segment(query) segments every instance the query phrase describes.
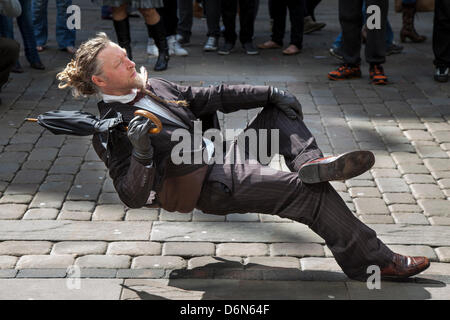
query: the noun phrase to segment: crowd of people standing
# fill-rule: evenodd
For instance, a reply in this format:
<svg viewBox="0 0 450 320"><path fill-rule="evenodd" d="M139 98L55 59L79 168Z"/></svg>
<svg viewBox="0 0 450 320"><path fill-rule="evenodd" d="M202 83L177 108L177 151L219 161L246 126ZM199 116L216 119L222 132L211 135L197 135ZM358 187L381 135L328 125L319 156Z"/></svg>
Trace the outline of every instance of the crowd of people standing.
<svg viewBox="0 0 450 320"><path fill-rule="evenodd" d="M258 55L260 50L280 49L284 55L295 55L301 53L303 46L303 35L318 31L325 27L326 23L317 21L315 11L321 0L268 0L268 8L270 19L271 33L270 40L254 45L254 27L260 4L258 0L93 0L101 6L101 17L112 21L118 44L126 49L128 57L132 59L131 40L134 32L130 28L130 17L139 17L135 10L142 15L148 36L147 53L157 57L153 70L160 71L167 69L171 55L187 56L191 38L194 17L203 18L206 22L207 30L203 50L207 52L216 52L221 55L229 55L239 41L246 55ZM362 75L360 67L361 62L360 49L365 43L365 58L369 65L369 73L372 83L377 85L389 83L383 68L386 56L402 52L403 47L394 41L394 33L387 17L389 0L339 0L339 18L341 31L328 52L343 63L327 75L330 80L358 78ZM38 53L46 50L48 35L47 0L0 0L0 40L6 47L6 39L14 39L13 19L16 19L22 37L25 56L32 68L41 70L45 69ZM450 62L450 0L435 0L435 12L432 44L435 55L435 69L434 80L442 82L448 81ZM67 28L68 9L73 0L56 0L56 41L59 49L71 54L75 52L76 30ZM402 43L408 41L417 43L426 41L426 37L415 31L414 20L418 0L401 0L402 26L399 36ZM367 8L375 4L380 10L381 27L373 29L366 26ZM19 15L9 15L3 10L15 2L22 9ZM21 72L25 71L16 58L15 63L7 72ZM286 19L289 13L290 24L290 38L285 43ZM240 29L236 28L238 19ZM219 43L221 36L224 40Z"/></svg>

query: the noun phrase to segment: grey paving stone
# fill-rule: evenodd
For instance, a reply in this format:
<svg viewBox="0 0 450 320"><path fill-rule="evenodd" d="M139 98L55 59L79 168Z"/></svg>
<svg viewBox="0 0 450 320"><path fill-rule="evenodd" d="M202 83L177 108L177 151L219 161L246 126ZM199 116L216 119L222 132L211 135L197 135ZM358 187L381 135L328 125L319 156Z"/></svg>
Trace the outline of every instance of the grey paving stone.
<svg viewBox="0 0 450 320"><path fill-rule="evenodd" d="M256 223L250 222L246 223L232 222L219 224L212 222L192 222L188 224L180 222L154 222L151 234L150 241L173 241L177 242L182 241L195 241L218 242L227 241L253 243L258 242L294 242L323 243L323 240L306 226L299 223Z"/></svg>
<svg viewBox="0 0 450 320"><path fill-rule="evenodd" d="M16 275L18 271L14 269L0 269L0 278L14 278Z"/></svg>
<svg viewBox="0 0 450 320"><path fill-rule="evenodd" d="M444 199L445 197L444 195L438 186L434 184L411 184L410 186L413 196L417 199Z"/></svg>
<svg viewBox="0 0 450 320"><path fill-rule="evenodd" d="M438 186L443 189L450 189L450 179L442 179L438 181Z"/></svg>
<svg viewBox="0 0 450 320"><path fill-rule="evenodd" d="M395 168L396 166L390 155L379 155L377 154L375 158L375 163L373 167L376 168L381 168L386 169L391 168Z"/></svg>
<svg viewBox="0 0 450 320"><path fill-rule="evenodd" d="M161 249L162 245L158 242L138 241L122 241L120 242L112 242L108 245L108 249L107 254L112 255L125 255L134 256L161 255Z"/></svg>
<svg viewBox="0 0 450 320"><path fill-rule="evenodd" d="M421 158L446 158L448 161L448 156L439 146L423 145L416 145L415 147L417 151L417 152Z"/></svg>
<svg viewBox="0 0 450 320"><path fill-rule="evenodd" d="M27 205L21 204L0 204L0 219L20 219L24 214L27 208Z"/></svg>
<svg viewBox="0 0 450 320"><path fill-rule="evenodd" d="M424 163L427 168L431 171L450 171L450 163L449 159L424 159Z"/></svg>
<svg viewBox="0 0 450 320"><path fill-rule="evenodd" d="M231 221L238 222L236 221L245 222L255 222L259 221L259 215L256 213L248 213L244 214L227 214L226 217L226 221Z"/></svg>
<svg viewBox="0 0 450 320"><path fill-rule="evenodd" d="M300 269L300 264L298 258L290 257L263 257L259 256L257 257L249 257L244 259L244 265L246 270L263 269L281 268L292 269Z"/></svg>
<svg viewBox="0 0 450 320"><path fill-rule="evenodd" d="M418 141L423 140L433 141L433 137L427 131L423 130L407 130L403 132L406 137L410 140Z"/></svg>
<svg viewBox="0 0 450 320"><path fill-rule="evenodd" d="M374 178L400 178L401 176L400 172L398 170L394 169L372 169L371 172Z"/></svg>
<svg viewBox="0 0 450 320"><path fill-rule="evenodd" d="M92 213L91 212L73 211L66 211L62 210L59 214L57 218L59 220L66 220L83 221L87 221L91 220Z"/></svg>
<svg viewBox="0 0 450 320"><path fill-rule="evenodd" d="M402 174L429 174L429 170L424 165L420 164L400 164L399 166L398 164L398 169L401 173Z"/></svg>
<svg viewBox="0 0 450 320"><path fill-rule="evenodd" d="M40 185L38 184L16 184L12 183L10 184L9 184L5 191L5 194L10 195L31 195L35 194L38 189Z"/></svg>
<svg viewBox="0 0 450 320"><path fill-rule="evenodd" d="M102 183L105 178L105 175L106 171L104 170L80 170L76 175L74 183L83 185L84 184L89 184L94 183L94 184L98 183Z"/></svg>
<svg viewBox="0 0 450 320"><path fill-rule="evenodd" d="M85 184L81 185L77 184L70 189L69 195L68 193L67 198L69 200L90 200L94 201L98 199L97 198L100 192L102 185L100 184Z"/></svg>
<svg viewBox="0 0 450 320"><path fill-rule="evenodd" d="M81 268L103 268L110 269L129 268L131 259L130 256L124 255L86 255L80 257L76 259L75 264Z"/></svg>
<svg viewBox="0 0 450 320"><path fill-rule="evenodd" d="M354 198L358 197L359 198L381 198L381 194L376 187L356 187L354 188L350 188L349 190L349 194Z"/></svg>
<svg viewBox="0 0 450 320"><path fill-rule="evenodd" d="M28 158L28 160L46 161L44 160L52 161L55 159L57 154L59 150L56 148L35 148L30 154Z"/></svg>
<svg viewBox="0 0 450 320"><path fill-rule="evenodd" d="M427 219L423 214L417 213L396 212L393 212L392 215L396 223L402 224L417 225L429 225L429 223Z"/></svg>
<svg viewBox="0 0 450 320"><path fill-rule="evenodd" d="M409 184L431 184L435 183L435 181L432 176L423 174L407 174L402 178L404 178L406 183Z"/></svg>
<svg viewBox="0 0 450 320"><path fill-rule="evenodd" d="M29 206L29 208L57 208L57 209L61 208L65 198L66 194L63 192L51 192L43 191L41 192L37 192Z"/></svg>
<svg viewBox="0 0 450 320"><path fill-rule="evenodd" d="M261 243L222 243L217 245L217 249L216 252L217 256L243 256L241 257L250 256L263 256L268 254L268 245Z"/></svg>
<svg viewBox="0 0 450 320"><path fill-rule="evenodd" d="M188 213L172 212L167 211L163 209L160 210L160 215L159 217L160 221L191 221L192 219L192 213Z"/></svg>
<svg viewBox="0 0 450 320"><path fill-rule="evenodd" d="M419 207L420 206L423 210L425 215L428 216L446 216L450 217L450 214L449 210L450 206L450 201L448 200L430 199L424 199L422 200L418 200Z"/></svg>
<svg viewBox="0 0 450 320"><path fill-rule="evenodd" d="M93 201L65 201L62 210L71 211L76 211L93 212L96 205L97 204Z"/></svg>
<svg viewBox="0 0 450 320"><path fill-rule="evenodd" d="M432 217L428 218L429 221L431 225L435 225L450 226L450 217L444 217L434 216L436 217Z"/></svg>
<svg viewBox="0 0 450 320"><path fill-rule="evenodd" d="M301 269L302 269L303 279L311 280L315 280L340 281L348 279L342 271L338 264L336 262L334 258L317 258L311 257L309 258L304 258L300 259Z"/></svg>
<svg viewBox="0 0 450 320"><path fill-rule="evenodd" d="M5 204L9 203L14 204L25 204L30 203L33 198L33 196L31 195L12 195L4 194L0 199L0 204Z"/></svg>
<svg viewBox="0 0 450 320"><path fill-rule="evenodd" d="M382 199L376 198L355 198L354 200L356 211L359 214L365 214L363 215L372 214L376 215L374 214L384 215L389 214L389 211L385 203Z"/></svg>
<svg viewBox="0 0 450 320"><path fill-rule="evenodd" d="M54 220L58 216L59 210L51 208L41 208L37 209L28 209L23 217L23 219L30 220Z"/></svg>
<svg viewBox="0 0 450 320"><path fill-rule="evenodd" d="M130 221L154 221L158 220L159 210L157 209L144 208L142 209L129 209L126 213L125 220Z"/></svg>
<svg viewBox="0 0 450 320"><path fill-rule="evenodd" d="M383 195L383 199L386 203L387 205L396 204L412 204L416 203L415 199L413 198L412 194L408 193L384 193Z"/></svg>
<svg viewBox="0 0 450 320"><path fill-rule="evenodd" d="M74 241L78 240L87 241L95 240L112 241L129 241L148 240L150 235L151 223L145 222L135 222L127 221L115 222L105 221L101 222L95 221L70 221L66 220L46 221L37 220L33 221L24 220L22 221L3 221L0 225L0 240L37 240L60 241Z"/></svg>
<svg viewBox="0 0 450 320"><path fill-rule="evenodd" d="M419 245L440 246L447 246L450 241L449 226L433 226L415 225L393 224L372 224L368 226L376 231L377 235L384 243L389 244Z"/></svg>
<svg viewBox="0 0 450 320"><path fill-rule="evenodd" d="M424 256L428 258L432 261L437 261L438 259L437 255L436 254L433 249L429 246L417 245L389 245L389 248L393 251L400 254L410 256Z"/></svg>
<svg viewBox="0 0 450 320"><path fill-rule="evenodd" d="M96 207L94 212L92 216L92 220L107 221L119 221L123 219L125 215L125 212L124 205L100 205Z"/></svg>
<svg viewBox="0 0 450 320"><path fill-rule="evenodd" d="M51 251L52 243L48 241L4 241L0 243L0 255L10 255L12 256L31 255L47 254Z"/></svg>
<svg viewBox="0 0 450 320"><path fill-rule="evenodd" d="M319 256L324 256L323 246L319 244L311 243L275 243L270 245L270 256L286 256L301 257L316 256L321 257Z"/></svg>
<svg viewBox="0 0 450 320"><path fill-rule="evenodd" d="M66 241L62 242L55 243L50 254L55 255L60 255L69 254L78 256L82 255L99 254L103 254L106 252L107 244L106 242L82 241Z"/></svg>
<svg viewBox="0 0 450 320"><path fill-rule="evenodd" d="M449 263L433 262L435 263L431 263L429 268L421 273L421 275L446 275L450 274L450 265Z"/></svg>
<svg viewBox="0 0 450 320"><path fill-rule="evenodd" d="M113 192L110 192L106 193L101 193L97 202L99 204L122 204L123 206L123 203L116 192L112 193Z"/></svg>
<svg viewBox="0 0 450 320"><path fill-rule="evenodd" d="M387 193L387 192L391 193L400 192L409 192L410 190L408 186L403 179L399 178L376 178L375 181L378 187L382 193Z"/></svg>
<svg viewBox="0 0 450 320"><path fill-rule="evenodd" d="M203 256L214 255L215 251L215 246L213 243L203 242L190 243L180 242L171 242L169 243L164 243L162 251L162 255L167 256L177 256L186 257Z"/></svg>
<svg viewBox="0 0 450 320"><path fill-rule="evenodd" d="M67 273L65 268L34 268L32 269L24 269L18 270L16 277L17 278L63 278L65 277Z"/></svg>
<svg viewBox="0 0 450 320"><path fill-rule="evenodd" d="M187 264L185 260L181 257L175 256L140 256L133 259L133 262L131 268L134 269L181 269L185 268Z"/></svg>
<svg viewBox="0 0 450 320"><path fill-rule="evenodd" d="M97 268L84 268L80 269L80 278L107 278L112 279L110 278L115 278L117 274L117 269Z"/></svg>
<svg viewBox="0 0 450 320"><path fill-rule="evenodd" d="M120 279L82 279L79 289L68 290L67 285L67 279L2 279L0 286L9 288L9 290L3 290L0 294L0 299L23 300L33 299L37 300L94 300L98 299L111 300L116 300L120 298L120 293L123 288L119 285L124 281Z"/></svg>
<svg viewBox="0 0 450 320"><path fill-rule="evenodd" d="M43 170L20 170L16 175L14 179L13 178L13 183L33 183L31 184L41 183L44 179L45 175L46 176L47 172Z"/></svg>
<svg viewBox="0 0 450 320"><path fill-rule="evenodd" d="M362 221L367 224L391 224L395 223L394 220L391 215L360 215L359 217L361 220Z"/></svg>
<svg viewBox="0 0 450 320"><path fill-rule="evenodd" d="M25 255L20 257L16 265L16 269L56 269L61 268L65 269L74 263L74 256L70 255Z"/></svg>
<svg viewBox="0 0 450 320"><path fill-rule="evenodd" d="M0 270L9 269L14 269L15 266L18 259L17 257L8 255L0 255Z"/></svg>
<svg viewBox="0 0 450 320"><path fill-rule="evenodd" d="M163 278L165 275L165 270L163 269L118 269L117 272L116 277L122 279L130 279L128 278L135 279L141 278L152 279Z"/></svg>
<svg viewBox="0 0 450 320"><path fill-rule="evenodd" d="M294 221L287 218L282 218L278 216L274 215L263 214L259 214L259 218L261 222L273 222L286 223L290 223Z"/></svg>
<svg viewBox="0 0 450 320"><path fill-rule="evenodd" d="M435 249L435 250L440 262L450 262L450 247L439 247Z"/></svg>
<svg viewBox="0 0 450 320"><path fill-rule="evenodd" d="M418 205L412 204L393 204L388 207L390 212L398 212L403 213L401 212L408 213L418 213L422 212L422 210Z"/></svg>
<svg viewBox="0 0 450 320"><path fill-rule="evenodd" d="M439 144L440 143L450 142L450 132L446 131L438 131L440 132L436 132L432 133L433 136Z"/></svg>

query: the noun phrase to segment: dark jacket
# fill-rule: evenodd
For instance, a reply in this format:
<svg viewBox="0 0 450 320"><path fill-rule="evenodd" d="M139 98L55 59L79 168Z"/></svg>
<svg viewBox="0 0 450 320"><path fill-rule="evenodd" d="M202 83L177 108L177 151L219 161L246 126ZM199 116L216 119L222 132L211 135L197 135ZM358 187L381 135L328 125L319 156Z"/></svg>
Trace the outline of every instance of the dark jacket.
<svg viewBox="0 0 450 320"><path fill-rule="evenodd" d="M131 155L132 146L128 139L125 131L117 130L111 130L109 134L94 134L93 139L94 149L107 166L117 192L121 200L130 208L138 208L146 206L151 190L156 191L156 200L150 207L161 207L168 211L190 212L195 209L208 168L208 164L173 164L170 158L171 151L176 142L171 141L171 133L179 127L171 123L162 121L163 129L160 133L151 136L151 142L154 149L153 166L143 166ZM157 96L166 100L186 100L189 104L188 108L172 103L162 104L182 120L193 133L193 121L202 120L203 130L213 127L218 128L217 111L228 113L243 109L248 109L267 106L271 87L265 86L233 85L222 85L206 87L195 87L178 85L160 78L149 78L150 91ZM98 103L101 118L113 116L119 111L127 123L134 117L133 113L137 108L130 105L119 103L111 103L107 104L102 101Z"/></svg>

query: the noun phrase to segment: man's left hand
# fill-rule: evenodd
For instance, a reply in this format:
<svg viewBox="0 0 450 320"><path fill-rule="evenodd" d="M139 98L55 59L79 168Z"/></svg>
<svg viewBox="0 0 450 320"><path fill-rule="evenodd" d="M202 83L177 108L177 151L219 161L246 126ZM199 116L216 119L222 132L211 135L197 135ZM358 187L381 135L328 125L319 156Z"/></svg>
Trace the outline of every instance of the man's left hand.
<svg viewBox="0 0 450 320"><path fill-rule="evenodd" d="M271 86L269 101L284 112L288 117L294 120L298 118L303 119L302 107L300 103L295 96L288 92L279 89Z"/></svg>

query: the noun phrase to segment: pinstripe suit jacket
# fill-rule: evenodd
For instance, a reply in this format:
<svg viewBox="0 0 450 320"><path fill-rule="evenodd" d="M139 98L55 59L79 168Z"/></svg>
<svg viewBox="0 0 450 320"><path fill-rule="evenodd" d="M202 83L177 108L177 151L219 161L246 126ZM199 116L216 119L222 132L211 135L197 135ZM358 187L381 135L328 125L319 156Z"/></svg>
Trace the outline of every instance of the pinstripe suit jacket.
<svg viewBox="0 0 450 320"><path fill-rule="evenodd" d="M151 140L154 151L153 166L145 166L136 161L131 155L132 147L124 131L114 130L108 135L94 134L93 139L94 149L107 166L117 192L120 198L128 207L135 208L146 206L151 190L156 191L156 202L151 206L158 206L170 211L188 212L193 210L198 200L207 171L207 164L185 164L177 165L173 164L170 158L171 150L177 142L173 142L170 138L173 131L179 127L174 124L163 121L163 129L159 134L151 136ZM221 85L205 87L195 87L178 85L160 78L153 78L149 79L150 92L166 100L186 100L189 104L188 108L171 103L162 104L179 118L180 118L193 134L193 121L202 119L204 131L212 126L218 128L216 112L230 113L242 109L248 109L267 106L270 92L270 86L230 85ZM107 104L101 101L98 105L101 118L113 116L120 111L126 123L131 120L136 107L120 103L111 103Z"/></svg>

